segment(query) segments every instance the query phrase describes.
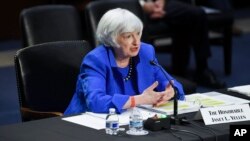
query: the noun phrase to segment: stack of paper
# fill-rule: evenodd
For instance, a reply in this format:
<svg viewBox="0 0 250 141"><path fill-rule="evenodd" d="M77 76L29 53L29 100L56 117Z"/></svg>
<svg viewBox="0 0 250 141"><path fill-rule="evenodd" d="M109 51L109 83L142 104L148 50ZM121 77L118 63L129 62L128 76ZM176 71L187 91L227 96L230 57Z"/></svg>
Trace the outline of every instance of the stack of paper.
<svg viewBox="0 0 250 141"><path fill-rule="evenodd" d="M217 98L214 96L213 97L211 96L206 95L202 94L194 94L186 96L186 101L189 102L200 105L202 107L212 107L221 106L230 105L234 103L231 101L227 101Z"/></svg>
<svg viewBox="0 0 250 141"><path fill-rule="evenodd" d="M70 117L62 118L62 120L68 121L74 123L88 127L99 130L105 128L105 121L107 114L94 113L90 112L87 112L80 115ZM129 116L131 113L131 109L130 109L126 111L119 115L118 114L119 120L119 124L120 126L124 125L128 125L129 121ZM142 115L144 120L145 120L150 117L152 117L157 113L149 111L138 108L140 111Z"/></svg>
<svg viewBox="0 0 250 141"><path fill-rule="evenodd" d="M230 88L227 89L230 91L237 92L245 95L250 96L250 85L244 85L242 86L238 86Z"/></svg>
<svg viewBox="0 0 250 141"><path fill-rule="evenodd" d="M198 104L190 103L192 102L182 101L178 101L178 114L180 114L192 112L198 111L200 107ZM152 108L166 113L168 114L166 115L172 115L173 113L173 103L175 102L171 101L159 107L156 107Z"/></svg>
<svg viewBox="0 0 250 141"><path fill-rule="evenodd" d="M205 94L197 93L189 95L186 96L186 100L184 101L178 101L178 114L193 112L197 111L202 107L213 107L230 105L234 105L241 104L250 103L250 101L248 100L243 99L227 95L216 92L213 92L213 94L210 92L212 96L207 95ZM173 101L171 101L159 107L155 107L152 109L154 109L165 112L169 115L172 115L173 113Z"/></svg>

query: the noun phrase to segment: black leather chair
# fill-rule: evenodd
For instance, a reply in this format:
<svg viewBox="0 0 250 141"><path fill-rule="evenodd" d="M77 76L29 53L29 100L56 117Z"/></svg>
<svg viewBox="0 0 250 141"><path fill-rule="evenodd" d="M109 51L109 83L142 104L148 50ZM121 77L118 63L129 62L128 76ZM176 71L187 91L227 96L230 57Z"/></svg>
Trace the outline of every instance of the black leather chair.
<svg viewBox="0 0 250 141"><path fill-rule="evenodd" d="M110 10L111 9L120 7L121 8L127 9L134 13L136 15L144 22L146 22L144 13L138 1L134 0L107 0L103 1L95 1L91 2L85 7L86 19L87 27L89 35L89 41L91 42L92 46L96 46L99 44L95 35L98 23L100 19L106 11ZM188 93L192 93L196 92L196 84L190 81L183 78L178 77L174 77L178 80L183 84L185 92ZM143 35L147 36L148 32ZM147 37L143 37L143 39L147 39Z"/></svg>
<svg viewBox="0 0 250 141"><path fill-rule="evenodd" d="M82 40L77 41L62 41L39 44L28 47L21 49L16 53L15 58L15 66L17 82L19 100L20 104L22 119L23 121L32 120L62 115L62 114L67 107L74 93L77 77L83 57L92 49L87 42Z"/></svg>
<svg viewBox="0 0 250 141"><path fill-rule="evenodd" d="M74 40L82 40L83 38L83 34L81 22L79 14L75 7L74 7L70 5L41 5L43 6L38 6L25 9L21 12L20 17L20 21L22 37L23 47L25 47L36 44L47 42L55 41Z"/></svg>

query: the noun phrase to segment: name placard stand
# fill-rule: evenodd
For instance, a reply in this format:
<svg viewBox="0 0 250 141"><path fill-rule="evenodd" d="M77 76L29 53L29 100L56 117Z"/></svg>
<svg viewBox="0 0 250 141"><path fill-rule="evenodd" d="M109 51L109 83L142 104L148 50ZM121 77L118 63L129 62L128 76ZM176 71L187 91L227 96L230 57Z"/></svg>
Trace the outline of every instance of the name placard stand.
<svg viewBox="0 0 250 141"><path fill-rule="evenodd" d="M200 110L203 120L205 124L205 125L209 125L216 124L234 122L245 121L250 120L250 109L248 104L245 104L241 105L236 105L222 106L205 108L201 108Z"/></svg>

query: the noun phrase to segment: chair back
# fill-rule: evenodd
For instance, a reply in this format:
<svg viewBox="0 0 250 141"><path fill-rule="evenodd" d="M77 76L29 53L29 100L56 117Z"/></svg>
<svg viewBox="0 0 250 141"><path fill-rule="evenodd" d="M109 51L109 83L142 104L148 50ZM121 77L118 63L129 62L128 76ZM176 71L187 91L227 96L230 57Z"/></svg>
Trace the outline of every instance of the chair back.
<svg viewBox="0 0 250 141"><path fill-rule="evenodd" d="M79 73L80 66L83 58L91 49L89 45L86 41L80 40L82 41L61 41L44 43L21 49L16 53L14 61L15 61L15 67L17 79L17 83L20 106L22 108L27 108L33 111L48 112L54 111L63 113L67 107L74 93L76 85L77 77Z"/></svg>
<svg viewBox="0 0 250 141"><path fill-rule="evenodd" d="M75 7L74 7L70 5L43 5L41 6L37 6L25 9L21 12L20 17L20 21L22 37L23 47L30 46L36 44L47 42L57 41L72 40L81 40L83 39L81 23L80 17L78 12Z"/></svg>
<svg viewBox="0 0 250 141"><path fill-rule="evenodd" d="M85 9L85 13L86 23L89 35L89 41L90 41L92 46L96 46L99 44L96 38L96 31L98 23L101 18L108 10L116 8L121 8L126 9L130 11L140 18L141 18L142 22L144 19L144 14L140 5L138 1L136 0L106 0L104 1L93 1L88 4Z"/></svg>

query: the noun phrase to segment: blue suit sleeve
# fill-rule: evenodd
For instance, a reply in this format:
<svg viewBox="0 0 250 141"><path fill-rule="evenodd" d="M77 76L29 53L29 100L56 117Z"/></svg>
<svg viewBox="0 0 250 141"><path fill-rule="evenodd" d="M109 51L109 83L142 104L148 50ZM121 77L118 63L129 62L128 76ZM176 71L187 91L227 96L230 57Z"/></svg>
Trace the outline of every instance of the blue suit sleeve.
<svg viewBox="0 0 250 141"><path fill-rule="evenodd" d="M100 113L108 113L110 107L115 108L116 108L117 112L120 113L123 111L123 106L127 101L130 97L128 95L124 95L117 93L108 92L106 89L107 82L106 81L107 71L108 69L106 65L105 67L105 62L102 62L102 60L93 55L92 55L85 57L81 70L81 82L86 101L86 103L88 110L93 112ZM108 82L111 83L113 82Z"/></svg>

